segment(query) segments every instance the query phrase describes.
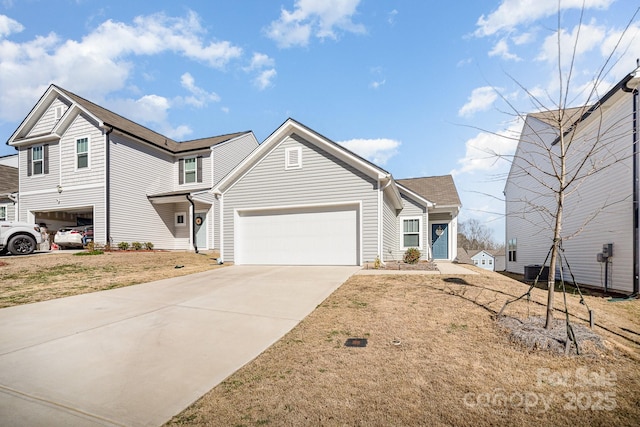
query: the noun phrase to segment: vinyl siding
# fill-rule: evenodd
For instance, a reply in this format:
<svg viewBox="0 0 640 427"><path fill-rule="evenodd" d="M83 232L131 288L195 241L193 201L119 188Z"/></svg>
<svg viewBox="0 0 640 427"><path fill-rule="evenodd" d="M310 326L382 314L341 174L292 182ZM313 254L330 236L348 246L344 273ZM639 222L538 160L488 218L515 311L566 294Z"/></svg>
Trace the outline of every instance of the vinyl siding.
<svg viewBox="0 0 640 427"><path fill-rule="evenodd" d="M383 206L383 260L385 261L398 260L397 248L399 247L398 222L395 208L385 196Z"/></svg>
<svg viewBox="0 0 640 427"><path fill-rule="evenodd" d="M59 183L60 157L60 148L58 142L49 142L48 147L49 153L48 157L49 167L49 173L27 176L28 160L28 147L20 147L19 152L19 191L20 195L34 191L41 191L47 189L55 189ZM42 144L36 144L35 146Z"/></svg>
<svg viewBox="0 0 640 427"><path fill-rule="evenodd" d="M185 236L182 236L182 227L176 232L174 213L178 211L189 212L189 205L185 197L185 204L152 204L146 196L167 191L171 186L170 180L177 181L174 158L169 154L131 140L113 132L110 136L111 142L111 235L114 244L121 242L151 242L157 249L189 249L188 240L189 223L187 223Z"/></svg>
<svg viewBox="0 0 640 427"><path fill-rule="evenodd" d="M167 185L172 185L172 191L175 191L199 189L212 186L212 176L210 172L212 169L212 159L211 150L201 151L194 154L190 154L182 156L176 156L175 161L173 161L173 167L172 174L173 178L172 183L166 183L164 188L167 189ZM202 157L202 178L201 182L186 183L180 184L180 178L179 163L180 159L193 158Z"/></svg>
<svg viewBox="0 0 640 427"><path fill-rule="evenodd" d="M428 235L428 227L425 207L421 206L403 194L402 199L403 208L395 220L394 228L396 236L395 240L395 244L392 248L392 260L401 260L403 257L406 250L402 248L402 234L403 226L402 222L404 218L411 217L421 217L422 234L421 237L422 246L420 249L422 259L427 259L429 252L428 248L430 241Z"/></svg>
<svg viewBox="0 0 640 427"><path fill-rule="evenodd" d="M27 136L29 137L51 133L52 129L57 123L59 119L56 119L55 113L56 107L62 107L63 113L68 109L68 105L63 102L58 98L54 100L47 110L29 132Z"/></svg>
<svg viewBox="0 0 640 427"><path fill-rule="evenodd" d="M362 252L364 261L373 261L378 254L377 245L377 230L378 222L377 209L378 199L377 182L336 158L319 149L314 145L293 134L277 145L268 153L246 174L231 186L223 196L224 214L224 261L234 261L234 209L264 207L338 203L343 202L362 202ZM298 169L285 170L285 150L292 147L302 147L302 168Z"/></svg>
<svg viewBox="0 0 640 427"><path fill-rule="evenodd" d="M60 170L61 184L63 188L71 186L101 184L104 182L105 169L105 155L104 136L101 130L97 126L82 115L78 115L74 120L61 139L59 144L60 154ZM87 168L77 169L76 142L77 138L88 138L89 144L89 165Z"/></svg>
<svg viewBox="0 0 640 427"><path fill-rule="evenodd" d="M579 128L575 139L578 149L568 161L568 168L572 170L583 156L585 148L580 143L584 141L591 142L598 138L600 150L591 157L598 165L610 165L607 169L594 174L568 189L563 218L564 254L578 283L594 286L604 286L603 264L597 262L596 257L605 243L614 243L609 288L631 293L633 289L633 199L631 96L623 96L597 113L604 113L603 117L596 117ZM505 188L507 221L506 230L506 240L517 238L517 263L507 261L507 270L522 274L526 265L543 263L551 245L553 234L553 219L543 209L555 209L555 198L552 191L540 196L540 185L524 172L525 163L518 159L524 157L534 161L537 166L549 167L542 154L532 149L531 132L524 131L517 156ZM535 211L530 206L535 203L539 210ZM527 122L533 122L535 118L528 118ZM540 173L533 168L534 175ZM536 128L543 127L537 122ZM532 173L532 167L527 172Z"/></svg>
<svg viewBox="0 0 640 427"><path fill-rule="evenodd" d="M258 146L257 142L253 134L249 133L227 143L221 144L213 148L214 165L213 170L213 186L217 183L233 169Z"/></svg>

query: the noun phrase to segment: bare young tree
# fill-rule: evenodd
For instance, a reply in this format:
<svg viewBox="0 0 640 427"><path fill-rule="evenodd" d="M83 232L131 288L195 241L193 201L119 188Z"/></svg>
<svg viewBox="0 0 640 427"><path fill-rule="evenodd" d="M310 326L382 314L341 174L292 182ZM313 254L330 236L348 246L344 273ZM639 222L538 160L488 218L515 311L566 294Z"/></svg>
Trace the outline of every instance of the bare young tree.
<svg viewBox="0 0 640 427"><path fill-rule="evenodd" d="M488 227L481 223L478 219L473 218L463 222L460 222L458 226L459 242L458 246L466 250L476 250L495 249L497 246L494 240L493 231Z"/></svg>
<svg viewBox="0 0 640 427"><path fill-rule="evenodd" d="M620 42L638 13L639 8L634 13L618 42L583 94L582 100L577 107L570 107L576 102L573 98L575 63L578 51L579 31L574 41L567 65L563 63L561 20L561 13L558 13L557 48L557 71L558 87L556 96L548 94L541 96L524 87L516 78L511 78L527 95L537 113L531 114L536 120L530 121L512 105L506 97L501 97L525 123L518 149L511 160L512 164L510 177L519 189L520 198L512 203L519 206L520 212L513 210L510 214L519 216L523 221L535 222L541 233L551 231L548 285L545 328L551 328L554 317L555 274L564 243L578 235L604 210L629 198L604 197L597 205L590 206L588 212L582 212L578 226L573 221L571 229L563 229L568 199L581 197L580 188L599 174L629 159L630 155L629 145L615 143L628 136L630 116L618 117L615 122L605 117L599 91L612 67L620 59ZM584 10L583 6L578 28L582 26ZM632 72L625 80L629 81L634 77ZM589 132L583 131L588 126Z"/></svg>

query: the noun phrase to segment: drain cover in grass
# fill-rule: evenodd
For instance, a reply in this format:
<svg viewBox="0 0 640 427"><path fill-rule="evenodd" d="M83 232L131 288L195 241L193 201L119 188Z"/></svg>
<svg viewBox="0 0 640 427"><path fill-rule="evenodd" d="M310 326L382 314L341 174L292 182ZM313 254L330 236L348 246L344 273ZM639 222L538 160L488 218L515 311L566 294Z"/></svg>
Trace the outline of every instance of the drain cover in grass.
<svg viewBox="0 0 640 427"><path fill-rule="evenodd" d="M367 343L367 339L365 338L350 338L346 340L345 345L345 346L350 347L366 347Z"/></svg>

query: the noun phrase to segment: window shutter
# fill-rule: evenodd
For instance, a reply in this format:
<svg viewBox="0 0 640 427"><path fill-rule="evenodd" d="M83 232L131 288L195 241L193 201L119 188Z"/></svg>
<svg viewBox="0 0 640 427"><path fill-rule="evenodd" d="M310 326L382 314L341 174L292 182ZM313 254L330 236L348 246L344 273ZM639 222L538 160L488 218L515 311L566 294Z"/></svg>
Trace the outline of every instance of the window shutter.
<svg viewBox="0 0 640 427"><path fill-rule="evenodd" d="M49 171L49 163L48 159L49 155L49 146L50 145L46 144L43 147L43 173L48 175Z"/></svg>
<svg viewBox="0 0 640 427"><path fill-rule="evenodd" d="M27 176L31 176L32 174L32 149L30 146L27 150Z"/></svg>
<svg viewBox="0 0 640 427"><path fill-rule="evenodd" d="M184 182L184 159L179 159L179 184L183 184Z"/></svg>
<svg viewBox="0 0 640 427"><path fill-rule="evenodd" d="M203 182L202 181L202 156L198 156L200 157L197 157L197 164L196 177L197 177L196 181L199 183Z"/></svg>

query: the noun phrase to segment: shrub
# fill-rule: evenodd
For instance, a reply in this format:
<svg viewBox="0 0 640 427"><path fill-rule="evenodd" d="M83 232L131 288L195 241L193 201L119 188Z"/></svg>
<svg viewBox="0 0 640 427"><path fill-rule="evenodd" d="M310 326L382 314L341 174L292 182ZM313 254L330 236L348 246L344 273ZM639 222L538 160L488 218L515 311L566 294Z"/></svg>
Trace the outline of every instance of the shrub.
<svg viewBox="0 0 640 427"><path fill-rule="evenodd" d="M85 247L87 251L91 252L95 250L96 249L96 245L94 241L91 241L87 243Z"/></svg>
<svg viewBox="0 0 640 427"><path fill-rule="evenodd" d="M129 248L129 243L127 242L122 242L118 243L118 248L122 250L128 250Z"/></svg>
<svg viewBox="0 0 640 427"><path fill-rule="evenodd" d="M143 246L142 243L135 241L136 242L132 242L131 246L133 247L131 248L137 251L137 250L141 250Z"/></svg>
<svg viewBox="0 0 640 427"><path fill-rule="evenodd" d="M379 256L377 256L374 262L373 268L376 269L380 269L382 265L381 261Z"/></svg>
<svg viewBox="0 0 640 427"><path fill-rule="evenodd" d="M403 258L403 262L410 264L414 264L418 262L421 256L421 255L420 251L416 248L410 248L405 251Z"/></svg>
<svg viewBox="0 0 640 427"><path fill-rule="evenodd" d="M146 242L144 245L146 250L152 250L154 246L152 242Z"/></svg>

